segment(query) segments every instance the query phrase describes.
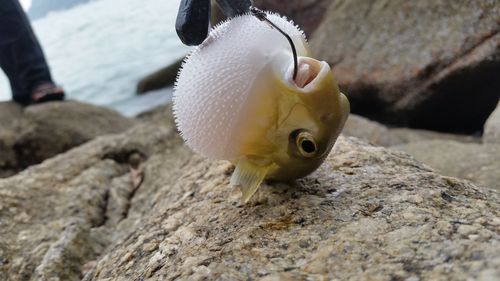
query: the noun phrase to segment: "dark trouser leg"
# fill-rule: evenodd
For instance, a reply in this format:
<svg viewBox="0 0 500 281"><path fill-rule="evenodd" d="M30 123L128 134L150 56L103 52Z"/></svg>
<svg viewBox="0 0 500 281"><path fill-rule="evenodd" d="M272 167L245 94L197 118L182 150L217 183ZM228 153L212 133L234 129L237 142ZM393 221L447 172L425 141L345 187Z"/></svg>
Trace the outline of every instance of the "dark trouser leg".
<svg viewBox="0 0 500 281"><path fill-rule="evenodd" d="M45 82L52 82L49 68L45 60L43 52L33 32L29 22L18 0L0 0L0 66L9 78L13 94L13 99L19 102L25 102L29 101L31 93L35 87Z"/></svg>

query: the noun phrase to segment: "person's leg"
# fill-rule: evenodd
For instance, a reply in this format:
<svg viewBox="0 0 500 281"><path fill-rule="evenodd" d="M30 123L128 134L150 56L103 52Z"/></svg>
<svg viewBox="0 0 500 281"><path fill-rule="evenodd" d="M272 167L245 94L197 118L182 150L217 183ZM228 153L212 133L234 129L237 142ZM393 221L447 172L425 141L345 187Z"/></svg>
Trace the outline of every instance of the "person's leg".
<svg viewBox="0 0 500 281"><path fill-rule="evenodd" d="M47 64L42 50L33 32L28 19L21 6L18 0L0 0L0 65L10 80L14 100L23 103L27 103L31 101L31 95L36 88L40 85L49 83L53 84L49 68Z"/></svg>

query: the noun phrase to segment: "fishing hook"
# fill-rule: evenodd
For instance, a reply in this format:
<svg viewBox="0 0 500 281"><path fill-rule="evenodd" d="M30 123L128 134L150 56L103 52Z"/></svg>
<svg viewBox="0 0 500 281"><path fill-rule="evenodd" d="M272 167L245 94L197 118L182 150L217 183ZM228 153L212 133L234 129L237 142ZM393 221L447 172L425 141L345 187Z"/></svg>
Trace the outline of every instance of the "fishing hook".
<svg viewBox="0 0 500 281"><path fill-rule="evenodd" d="M261 21L265 21L266 22L281 33L281 34L285 36L291 46L293 55L294 65L293 79L295 80L297 76L298 70L298 60L296 48L290 36L281 29L275 25L272 21L268 19L267 14L261 10L255 7L251 6L250 9L250 13Z"/></svg>

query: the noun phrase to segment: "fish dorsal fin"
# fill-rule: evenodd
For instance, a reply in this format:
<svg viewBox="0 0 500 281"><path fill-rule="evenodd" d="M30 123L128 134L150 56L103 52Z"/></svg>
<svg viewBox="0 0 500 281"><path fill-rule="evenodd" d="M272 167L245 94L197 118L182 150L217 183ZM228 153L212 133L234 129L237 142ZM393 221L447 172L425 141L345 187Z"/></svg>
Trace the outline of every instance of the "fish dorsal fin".
<svg viewBox="0 0 500 281"><path fill-rule="evenodd" d="M243 204L247 203L257 190L267 174L271 165L264 166L255 164L245 159L242 159L237 162L235 171L232 175L230 182L231 185L239 187L242 193L241 202Z"/></svg>

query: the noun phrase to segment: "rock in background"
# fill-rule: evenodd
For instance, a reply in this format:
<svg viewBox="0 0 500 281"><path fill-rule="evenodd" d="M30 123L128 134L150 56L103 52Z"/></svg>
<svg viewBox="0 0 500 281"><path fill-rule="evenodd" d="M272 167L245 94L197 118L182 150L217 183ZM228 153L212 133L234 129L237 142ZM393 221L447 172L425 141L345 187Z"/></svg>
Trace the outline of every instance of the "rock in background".
<svg viewBox="0 0 500 281"><path fill-rule="evenodd" d="M24 108L12 102L0 103L0 117L2 121L0 128L0 177L5 177L13 174L18 171L82 144L98 136L121 132L131 128L136 121L124 117L112 110L78 102L68 102L59 103L48 103Z"/></svg>
<svg viewBox="0 0 500 281"><path fill-rule="evenodd" d="M357 115L351 114L346 123L342 134L349 136L354 136L365 140L373 144L407 152L420 161L430 166L445 175L456 177L469 180L479 185L500 189L500 145L494 142L492 136L488 142L486 133L482 139L477 137L442 133L431 131L402 128L391 128ZM489 119L489 123L493 128L496 112ZM493 136L494 129L488 126L489 130Z"/></svg>
<svg viewBox="0 0 500 281"><path fill-rule="evenodd" d="M177 78L177 74L179 70L182 65L184 59L180 57L180 59L165 67L150 74L139 81L136 88L136 93L143 94L150 91L156 90L170 86L174 85Z"/></svg>
<svg viewBox="0 0 500 281"><path fill-rule="evenodd" d="M254 0L253 2L255 6L261 9L276 12L280 14L285 15L292 20L303 29L307 36L310 37L322 21L325 13L332 0L290 0L286 1L276 0Z"/></svg>
<svg viewBox="0 0 500 281"><path fill-rule="evenodd" d="M340 137L334 152L315 173L294 183L269 183L264 185L249 205L240 206L239 193L228 188L232 166L224 161L209 161L192 153L182 142L175 130L170 111L158 110L141 117L143 121L125 133L101 137L0 182L0 280L160 280L333 279L372 280L496 280L500 275L500 200L496 191L478 187L466 181L439 175L405 153L372 146L355 138Z"/></svg>
<svg viewBox="0 0 500 281"><path fill-rule="evenodd" d="M433 1L340 0L331 2L322 22L310 40L314 55L329 62L334 68L334 73L343 91L348 95L354 112L385 122L400 125L446 131L469 133L481 131L486 118L495 107L500 96L500 40L498 16L500 12L500 2L487 0L450 2L445 0Z"/></svg>
<svg viewBox="0 0 500 281"><path fill-rule="evenodd" d="M342 133L347 136L352 136L363 139L375 145L387 147L409 143L432 140L451 140L463 143L480 143L481 139L477 137L465 135L450 134L426 130L403 128L394 128L388 127L382 124L354 114L350 114Z"/></svg>
<svg viewBox="0 0 500 281"><path fill-rule="evenodd" d="M491 187L500 190L500 145L496 144L485 144L463 143L451 140L423 140L393 147L393 148L405 151L415 157L417 160L427 164L445 175L471 180L479 185Z"/></svg>

